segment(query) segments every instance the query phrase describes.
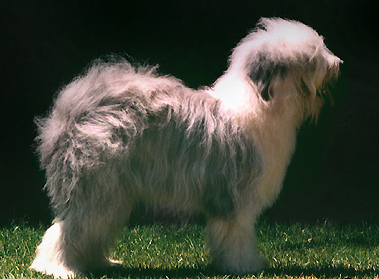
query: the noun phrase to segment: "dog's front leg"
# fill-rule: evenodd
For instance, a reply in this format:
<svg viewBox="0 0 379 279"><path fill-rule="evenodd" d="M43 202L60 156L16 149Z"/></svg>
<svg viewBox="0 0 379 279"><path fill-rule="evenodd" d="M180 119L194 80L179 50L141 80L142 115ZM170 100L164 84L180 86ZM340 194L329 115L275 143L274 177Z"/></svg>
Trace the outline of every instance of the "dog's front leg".
<svg viewBox="0 0 379 279"><path fill-rule="evenodd" d="M249 210L241 210L232 216L224 218L220 217L212 217L208 218L206 233L206 240L208 249L214 265L221 271L236 274L256 273L265 267L265 263L260 257L256 249L255 223L256 219L253 212Z"/></svg>

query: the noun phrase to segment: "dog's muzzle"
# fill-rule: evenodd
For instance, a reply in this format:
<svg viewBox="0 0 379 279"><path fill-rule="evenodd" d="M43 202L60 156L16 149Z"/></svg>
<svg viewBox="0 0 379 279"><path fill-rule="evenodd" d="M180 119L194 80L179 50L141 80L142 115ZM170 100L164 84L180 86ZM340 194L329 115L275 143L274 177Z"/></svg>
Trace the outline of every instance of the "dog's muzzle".
<svg viewBox="0 0 379 279"><path fill-rule="evenodd" d="M334 106L334 100L330 90L327 86L326 86L322 88L319 92L320 97L323 97L323 94L327 95L329 99L331 106Z"/></svg>
<svg viewBox="0 0 379 279"><path fill-rule="evenodd" d="M327 86L325 89L324 87L323 93L327 95L330 101L332 107L333 105L334 107L334 100L330 90Z"/></svg>

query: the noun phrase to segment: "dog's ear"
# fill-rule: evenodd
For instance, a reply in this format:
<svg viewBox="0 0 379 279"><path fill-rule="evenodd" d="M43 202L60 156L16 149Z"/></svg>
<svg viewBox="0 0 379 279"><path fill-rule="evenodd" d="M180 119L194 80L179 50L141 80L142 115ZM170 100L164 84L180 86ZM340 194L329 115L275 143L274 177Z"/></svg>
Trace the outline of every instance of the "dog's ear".
<svg viewBox="0 0 379 279"><path fill-rule="evenodd" d="M310 51L302 51L298 50L290 55L286 56L282 53L282 57L276 57L272 53L266 52L259 53L252 61L249 66L248 73L250 79L255 85L263 100L268 101L274 97L275 89L278 89L278 85L283 85L287 82L295 86L298 91L309 95L316 92L317 84L315 84L315 80L323 80L327 72L337 72L328 68L331 68L327 60L322 56L317 54L316 50Z"/></svg>
<svg viewBox="0 0 379 279"><path fill-rule="evenodd" d="M289 73L291 66L289 63L285 63L274 61L270 59L269 55L264 53L260 53L250 67L249 72L249 76L250 78L256 86L262 97L265 101L269 101L273 96L271 91L270 86L273 81L283 81Z"/></svg>

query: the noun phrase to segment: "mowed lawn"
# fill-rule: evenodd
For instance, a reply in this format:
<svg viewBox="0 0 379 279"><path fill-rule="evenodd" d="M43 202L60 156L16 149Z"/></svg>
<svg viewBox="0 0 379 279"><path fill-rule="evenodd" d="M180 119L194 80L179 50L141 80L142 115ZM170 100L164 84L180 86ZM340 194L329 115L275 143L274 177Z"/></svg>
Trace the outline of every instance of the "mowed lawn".
<svg viewBox="0 0 379 279"><path fill-rule="evenodd" d="M316 225L292 224L286 224L261 221L257 227L260 252L267 262L268 267L263 272L253 275L240 276L240 278L379 278L379 224L369 223L350 224L324 223ZM123 261L124 265L121 267L98 271L77 278L203 278L237 278L226 274L222 274L213 269L204 247L204 226L198 225L188 225L183 227L154 225L143 225L126 229L116 244L111 257ZM34 227L25 225L6 225L0 228L0 278L51 278L28 269L34 255L36 247L41 239L46 227Z"/></svg>

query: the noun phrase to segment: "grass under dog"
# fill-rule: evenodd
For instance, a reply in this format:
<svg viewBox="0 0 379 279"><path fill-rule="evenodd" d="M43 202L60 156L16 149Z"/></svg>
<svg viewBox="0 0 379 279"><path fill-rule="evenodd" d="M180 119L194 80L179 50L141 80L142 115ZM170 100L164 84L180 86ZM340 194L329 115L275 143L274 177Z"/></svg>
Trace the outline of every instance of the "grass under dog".
<svg viewBox="0 0 379 279"><path fill-rule="evenodd" d="M240 276L240 278L379 278L379 224L369 223L364 223L345 225L334 223L327 223L315 225L273 223L262 221L257 226L258 247L261 254L267 261L268 267L263 271L255 275ZM88 274L87 278L204 278L225 278L230 276L214 271L204 246L204 227L199 225L188 225L183 227L154 225L144 225L125 229L124 233L116 243L112 255L113 259L124 261L123 266ZM29 226L24 224L20 226L12 225L0 227L0 278L52 278L27 269L34 256L35 250L46 228L42 226L38 227ZM85 276L80 276L76 278L86 278Z"/></svg>

